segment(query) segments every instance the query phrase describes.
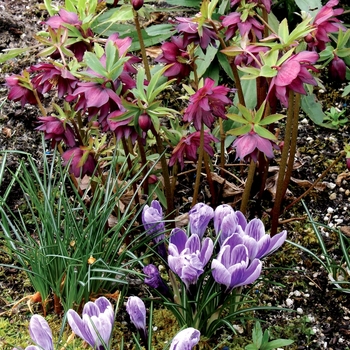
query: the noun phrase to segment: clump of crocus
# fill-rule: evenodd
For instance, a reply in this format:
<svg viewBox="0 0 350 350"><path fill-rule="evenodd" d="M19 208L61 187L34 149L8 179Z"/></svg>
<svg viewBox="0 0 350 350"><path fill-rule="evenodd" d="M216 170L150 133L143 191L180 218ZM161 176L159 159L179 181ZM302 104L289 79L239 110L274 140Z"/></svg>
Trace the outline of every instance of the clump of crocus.
<svg viewBox="0 0 350 350"><path fill-rule="evenodd" d="M230 90L229 88L222 86L218 86L214 87L215 82L210 78L206 78L203 86L190 96L190 101L189 105L186 109L184 115L183 120L187 122L193 122L194 126L197 130L201 130L203 122L208 128L211 128L216 118L227 119L225 112L225 107L233 103L227 96Z"/></svg>
<svg viewBox="0 0 350 350"><path fill-rule="evenodd" d="M100 350L107 350L111 336L114 323L114 311L111 303L105 297L101 297L92 302L87 302L84 306L82 313L82 317L79 316L77 312L71 309L67 313L67 320L73 332L89 344L92 348Z"/></svg>
<svg viewBox="0 0 350 350"><path fill-rule="evenodd" d="M52 332L46 320L41 316L36 314L31 317L29 325L29 332L32 339L37 345L30 345L25 348L25 350L54 350L52 338ZM12 350L20 350L19 348L15 348Z"/></svg>
<svg viewBox="0 0 350 350"><path fill-rule="evenodd" d="M179 332L173 339L170 346L170 350L190 350L195 346L197 345L200 339L200 332L196 329L192 327L189 327Z"/></svg>
<svg viewBox="0 0 350 350"><path fill-rule="evenodd" d="M133 323L136 328L140 333L140 335L146 345L147 343L148 333L147 334L146 323L146 308L144 303L139 297L135 296L130 296L128 299L126 306L126 310L130 317L131 322Z"/></svg>

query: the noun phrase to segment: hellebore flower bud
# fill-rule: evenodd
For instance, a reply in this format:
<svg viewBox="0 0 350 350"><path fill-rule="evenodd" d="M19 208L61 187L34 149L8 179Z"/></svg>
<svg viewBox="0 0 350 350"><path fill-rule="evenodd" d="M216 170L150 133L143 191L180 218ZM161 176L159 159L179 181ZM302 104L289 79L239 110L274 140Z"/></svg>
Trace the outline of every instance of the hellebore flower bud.
<svg viewBox="0 0 350 350"><path fill-rule="evenodd" d="M329 68L330 74L333 79L338 80L344 81L346 76L346 65L344 61L337 56L335 55L333 59L330 64Z"/></svg>
<svg viewBox="0 0 350 350"><path fill-rule="evenodd" d="M131 0L131 3L135 11L137 11L143 6L144 2L143 0Z"/></svg>
<svg viewBox="0 0 350 350"><path fill-rule="evenodd" d="M138 120L139 125L142 130L146 132L150 129L152 125L152 121L149 115L147 114L141 114Z"/></svg>

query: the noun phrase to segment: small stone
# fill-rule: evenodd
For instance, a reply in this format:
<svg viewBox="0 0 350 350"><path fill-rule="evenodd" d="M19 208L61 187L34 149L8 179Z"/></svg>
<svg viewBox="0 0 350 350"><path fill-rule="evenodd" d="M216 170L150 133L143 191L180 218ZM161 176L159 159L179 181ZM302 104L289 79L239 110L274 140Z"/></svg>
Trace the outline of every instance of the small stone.
<svg viewBox="0 0 350 350"><path fill-rule="evenodd" d="M291 307L293 305L294 301L292 299L288 298L286 300L286 305L287 307Z"/></svg>
<svg viewBox="0 0 350 350"><path fill-rule="evenodd" d="M308 124L309 122L310 121L306 118L303 119L299 122L303 124Z"/></svg>
<svg viewBox="0 0 350 350"><path fill-rule="evenodd" d="M329 197L330 200L335 200L337 198L337 194L336 193L332 193Z"/></svg>
<svg viewBox="0 0 350 350"><path fill-rule="evenodd" d="M325 184L327 185L326 186L330 189L332 190L333 189L337 186L335 185L337 184L329 182Z"/></svg>
<svg viewBox="0 0 350 350"><path fill-rule="evenodd" d="M296 310L298 314L301 314L299 315L303 314L303 309L301 308L297 308Z"/></svg>
<svg viewBox="0 0 350 350"><path fill-rule="evenodd" d="M298 297L301 296L301 292L297 290L294 291L294 296Z"/></svg>
<svg viewBox="0 0 350 350"><path fill-rule="evenodd" d="M331 214L332 213L334 212L334 209L330 207L327 208L327 213Z"/></svg>
<svg viewBox="0 0 350 350"><path fill-rule="evenodd" d="M346 190L345 193L346 196L349 196L350 194L350 190Z"/></svg>

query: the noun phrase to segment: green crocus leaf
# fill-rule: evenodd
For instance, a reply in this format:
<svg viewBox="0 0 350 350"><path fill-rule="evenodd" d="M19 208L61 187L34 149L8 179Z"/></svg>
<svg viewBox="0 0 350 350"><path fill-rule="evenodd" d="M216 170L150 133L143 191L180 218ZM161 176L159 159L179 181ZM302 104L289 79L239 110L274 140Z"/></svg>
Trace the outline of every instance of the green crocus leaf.
<svg viewBox="0 0 350 350"><path fill-rule="evenodd" d="M276 139L275 135L270 132L270 131L263 127L257 124L255 124L254 127L254 131L260 136L270 140L276 140Z"/></svg>
<svg viewBox="0 0 350 350"><path fill-rule="evenodd" d="M274 114L266 117L259 122L259 125L263 126L272 124L273 123L286 117L284 116L286 115L278 114Z"/></svg>

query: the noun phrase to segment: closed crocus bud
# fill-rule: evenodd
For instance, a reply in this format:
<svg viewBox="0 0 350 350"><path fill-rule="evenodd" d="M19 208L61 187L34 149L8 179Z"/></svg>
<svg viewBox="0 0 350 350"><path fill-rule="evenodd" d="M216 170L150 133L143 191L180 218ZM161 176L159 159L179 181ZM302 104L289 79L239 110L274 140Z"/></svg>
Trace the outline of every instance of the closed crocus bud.
<svg viewBox="0 0 350 350"><path fill-rule="evenodd" d="M161 277L157 267L153 264L149 264L143 268L143 271L146 276L144 280L144 283L149 286L159 291L162 295L167 296L171 295L170 294L168 286L165 283Z"/></svg>
<svg viewBox="0 0 350 350"><path fill-rule="evenodd" d="M50 328L47 322L42 316L38 315L33 315L30 320L29 329L30 335L32 339L38 346L32 346L33 349L38 349L53 350L54 348L52 338L52 333ZM25 348L29 349L30 347Z"/></svg>
<svg viewBox="0 0 350 350"><path fill-rule="evenodd" d="M130 298L129 296L126 306L126 310L130 317L131 321L140 333L140 334L145 342L147 341L146 319L146 308L144 303L140 298L135 296L131 296Z"/></svg>
<svg viewBox="0 0 350 350"><path fill-rule="evenodd" d="M135 11L137 11L143 6L144 2L143 0L131 0L131 3Z"/></svg>
<svg viewBox="0 0 350 350"><path fill-rule="evenodd" d="M139 125L142 130L146 132L150 129L152 125L152 121L149 115L147 114L141 114L138 120Z"/></svg>
<svg viewBox="0 0 350 350"><path fill-rule="evenodd" d="M191 234L196 234L201 238L202 238L207 228L209 222L214 216L214 210L209 206L203 203L197 203L189 212L189 220L190 224Z"/></svg>
<svg viewBox="0 0 350 350"><path fill-rule="evenodd" d="M333 79L338 80L344 81L346 76L346 65L344 61L337 56L335 55L333 59L330 64L329 68L330 74Z"/></svg>
<svg viewBox="0 0 350 350"><path fill-rule="evenodd" d="M170 346L170 350L189 350L193 349L193 347L197 345L200 339L200 332L196 329L191 327L183 330L178 333L173 339Z"/></svg>

